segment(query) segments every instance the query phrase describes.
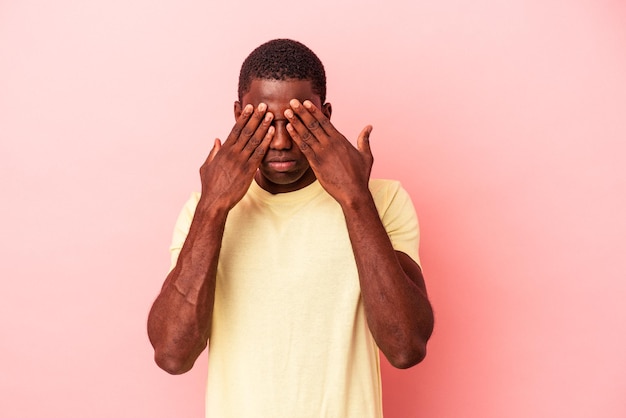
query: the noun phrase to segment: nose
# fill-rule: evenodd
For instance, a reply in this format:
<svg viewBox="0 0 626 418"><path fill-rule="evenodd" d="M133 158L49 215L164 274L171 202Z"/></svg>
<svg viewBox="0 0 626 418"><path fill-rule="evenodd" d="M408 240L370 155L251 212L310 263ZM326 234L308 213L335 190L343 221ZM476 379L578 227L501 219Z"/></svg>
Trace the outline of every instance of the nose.
<svg viewBox="0 0 626 418"><path fill-rule="evenodd" d="M274 135L270 144L270 148L277 150L287 150L291 149L292 145L292 140L286 128L286 123L281 121L276 121L275 125L275 131Z"/></svg>

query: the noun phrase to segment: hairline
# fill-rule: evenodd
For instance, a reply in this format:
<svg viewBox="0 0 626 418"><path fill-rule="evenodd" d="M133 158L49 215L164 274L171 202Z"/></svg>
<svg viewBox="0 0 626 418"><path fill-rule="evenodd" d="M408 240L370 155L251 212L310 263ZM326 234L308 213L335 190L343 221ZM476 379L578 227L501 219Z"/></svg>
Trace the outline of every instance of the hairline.
<svg viewBox="0 0 626 418"><path fill-rule="evenodd" d="M323 105L326 102L322 103L322 98L320 92L316 91L315 87L315 83L313 78L303 78L291 77L282 79L278 78L268 77L260 77L256 76L250 78L249 83L247 83L248 87L247 91L242 93L241 97L237 97L239 101L242 102L244 96L249 93L251 84L255 81L262 81L285 82L295 82L302 81L309 82L311 86L312 92L320 99L320 103Z"/></svg>

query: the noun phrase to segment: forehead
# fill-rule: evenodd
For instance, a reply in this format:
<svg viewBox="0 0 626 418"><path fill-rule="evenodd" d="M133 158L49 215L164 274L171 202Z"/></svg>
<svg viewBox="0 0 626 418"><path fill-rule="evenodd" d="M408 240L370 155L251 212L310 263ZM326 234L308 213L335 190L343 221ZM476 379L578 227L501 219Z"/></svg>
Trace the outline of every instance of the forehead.
<svg viewBox="0 0 626 418"><path fill-rule="evenodd" d="M300 101L309 100L321 107L320 99L318 95L313 92L311 80L277 80L255 79L251 82L249 90L242 98L242 105L250 104L257 105L262 102L268 104L268 110L275 113L282 113L285 109L289 108L289 102L292 98Z"/></svg>

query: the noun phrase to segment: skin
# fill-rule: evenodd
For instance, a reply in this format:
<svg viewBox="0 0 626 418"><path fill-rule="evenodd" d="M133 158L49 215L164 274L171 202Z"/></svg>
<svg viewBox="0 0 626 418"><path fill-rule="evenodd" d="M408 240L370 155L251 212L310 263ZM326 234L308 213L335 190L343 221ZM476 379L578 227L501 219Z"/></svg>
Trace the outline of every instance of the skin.
<svg viewBox="0 0 626 418"><path fill-rule="evenodd" d="M228 213L244 195L253 179L264 189L275 194L299 190L317 180L340 205L343 211L357 266L363 303L369 328L378 346L393 366L400 368L408 368L420 362L425 357L427 341L433 330L433 316L420 267L406 254L394 250L380 219L368 186L373 159L368 139L373 128L367 125L358 136L356 148L330 123L331 105L321 103L318 95L314 93L309 80L253 80L249 90L234 106L236 123L223 145L218 138L200 170L202 193L186 240L181 251L177 264L168 276L150 312L148 323L149 338L155 350L155 360L160 367L172 374L181 374L191 369L196 359L206 347L210 332L215 290L216 273L224 227Z"/></svg>

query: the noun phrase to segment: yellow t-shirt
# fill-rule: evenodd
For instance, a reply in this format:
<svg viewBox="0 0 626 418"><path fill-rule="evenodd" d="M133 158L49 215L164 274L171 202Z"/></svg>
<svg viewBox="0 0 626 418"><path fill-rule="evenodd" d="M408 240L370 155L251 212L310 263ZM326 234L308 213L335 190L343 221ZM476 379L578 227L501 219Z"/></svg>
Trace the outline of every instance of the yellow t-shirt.
<svg viewBox="0 0 626 418"><path fill-rule="evenodd" d="M253 181L248 192L228 215L218 266L212 330L209 340L209 367L206 402L206 416L213 418L314 418L327 417L356 418L383 417L378 349L367 325L361 298L357 269L342 210L336 201L316 182L298 191L273 195L262 189ZM419 227L410 197L397 181L370 180L370 188L380 216L395 249L409 255L418 263ZM173 266L187 234L200 194L194 193L183 209L175 229L171 250Z"/></svg>

